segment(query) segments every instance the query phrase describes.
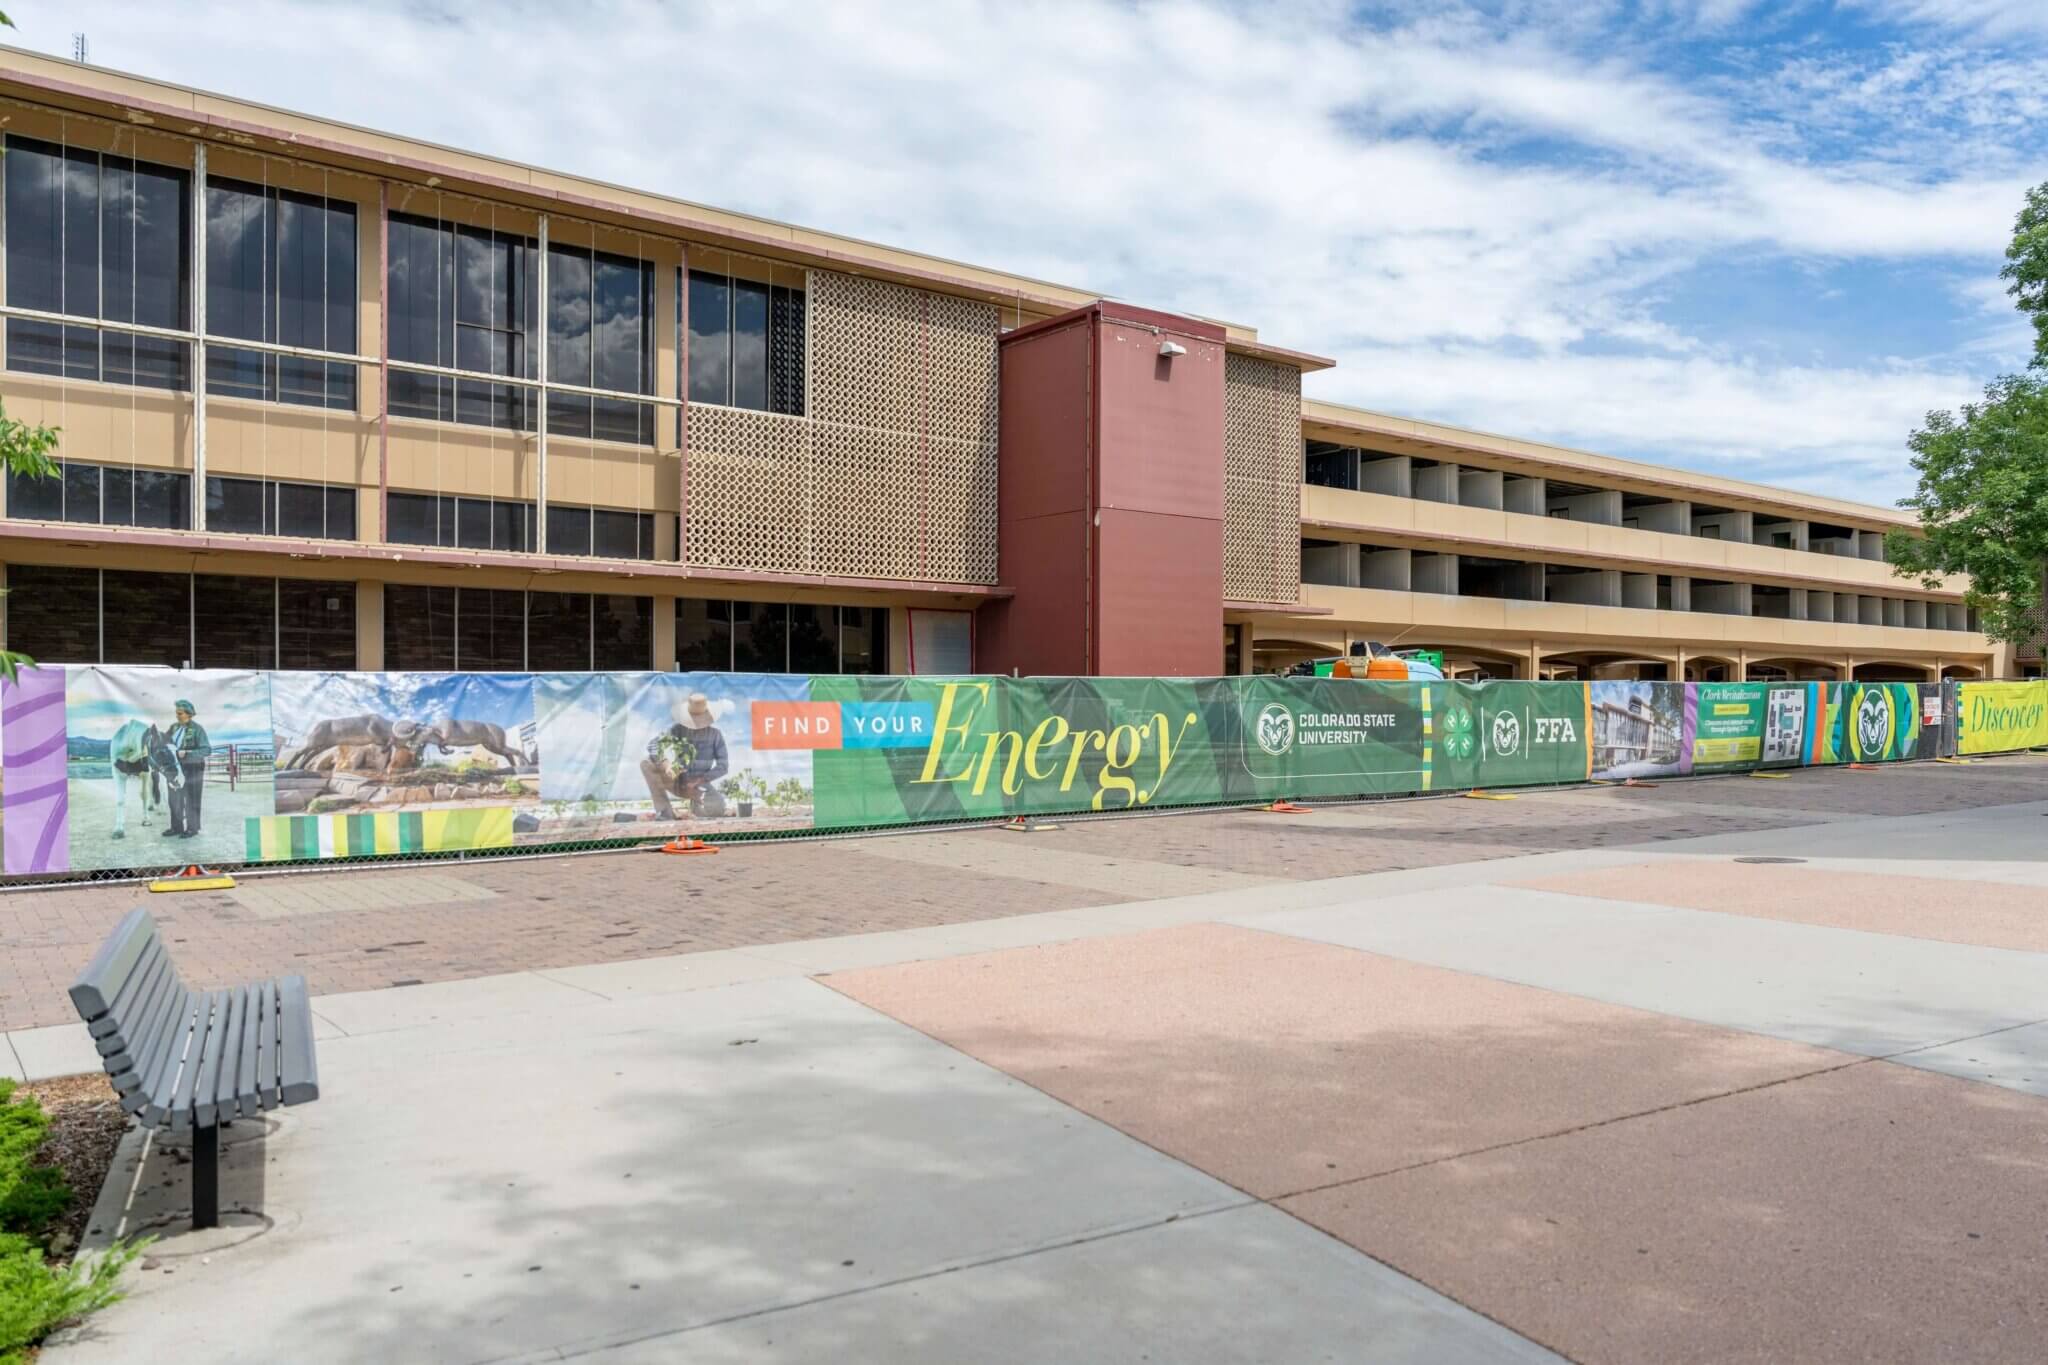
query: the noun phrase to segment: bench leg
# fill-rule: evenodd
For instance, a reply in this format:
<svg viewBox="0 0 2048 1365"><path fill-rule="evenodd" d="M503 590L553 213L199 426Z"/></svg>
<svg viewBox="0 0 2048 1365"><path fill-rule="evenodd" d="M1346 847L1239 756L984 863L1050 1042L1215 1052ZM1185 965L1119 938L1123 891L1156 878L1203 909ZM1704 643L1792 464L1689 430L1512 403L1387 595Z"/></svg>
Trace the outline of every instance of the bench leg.
<svg viewBox="0 0 2048 1365"><path fill-rule="evenodd" d="M192 1150L192 1188L193 1194L192 1225L195 1230L216 1227L218 1223L219 1144L217 1126L194 1128Z"/></svg>

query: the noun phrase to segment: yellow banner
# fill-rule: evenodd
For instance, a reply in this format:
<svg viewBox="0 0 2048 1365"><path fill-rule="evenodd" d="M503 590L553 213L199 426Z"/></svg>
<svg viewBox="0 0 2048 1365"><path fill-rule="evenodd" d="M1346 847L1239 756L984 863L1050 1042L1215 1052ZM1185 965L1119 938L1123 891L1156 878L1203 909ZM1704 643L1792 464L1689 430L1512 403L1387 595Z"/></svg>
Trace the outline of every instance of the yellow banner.
<svg viewBox="0 0 2048 1365"><path fill-rule="evenodd" d="M2048 680L2025 682L1963 682L1959 684L1958 708L1958 749L1963 754L1991 753L2048 746Z"/></svg>

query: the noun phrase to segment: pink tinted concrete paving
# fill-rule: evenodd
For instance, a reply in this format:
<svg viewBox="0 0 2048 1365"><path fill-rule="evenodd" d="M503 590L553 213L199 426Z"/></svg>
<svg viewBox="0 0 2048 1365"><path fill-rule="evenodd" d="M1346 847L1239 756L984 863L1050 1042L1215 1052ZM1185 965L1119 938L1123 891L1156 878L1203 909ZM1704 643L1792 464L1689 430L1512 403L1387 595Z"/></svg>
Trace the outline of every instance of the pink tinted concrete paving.
<svg viewBox="0 0 2048 1365"><path fill-rule="evenodd" d="M1699 1361L2041 1361L2048 1346L2048 1100L1870 1061L1843 1070L1281 1201L1281 1206L1444 1293L1575 1359L1596 1365Z"/></svg>
<svg viewBox="0 0 2048 1365"><path fill-rule="evenodd" d="M1849 1064L1843 1054L1368 954L1224 925L1193 925L1132 935L834 974L824 982L1250 1193L1269 1198Z"/></svg>
<svg viewBox="0 0 2048 1365"><path fill-rule="evenodd" d="M1511 883L1523 888L1772 919L1990 947L2048 953L2048 892L2040 887L1942 877L1868 874L1838 869L1702 860L1682 863L1658 862L1549 876Z"/></svg>

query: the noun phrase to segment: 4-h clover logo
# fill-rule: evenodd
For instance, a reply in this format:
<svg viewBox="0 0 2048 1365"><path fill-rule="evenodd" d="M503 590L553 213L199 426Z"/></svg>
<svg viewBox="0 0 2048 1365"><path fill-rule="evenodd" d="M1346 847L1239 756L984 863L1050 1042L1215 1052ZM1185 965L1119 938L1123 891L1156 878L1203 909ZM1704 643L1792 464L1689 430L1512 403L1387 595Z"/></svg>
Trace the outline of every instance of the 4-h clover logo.
<svg viewBox="0 0 2048 1365"><path fill-rule="evenodd" d="M1255 738L1261 749L1273 756L1279 756L1291 749L1295 734L1295 722L1291 713L1284 705L1273 703L1263 708L1256 719Z"/></svg>
<svg viewBox="0 0 2048 1365"><path fill-rule="evenodd" d="M1491 726L1492 749L1499 755L1510 756L1518 751L1520 740L1520 729L1518 717L1513 712L1496 713Z"/></svg>
<svg viewBox="0 0 2048 1365"><path fill-rule="evenodd" d="M1475 729L1471 714L1463 709L1452 709L1446 711L1443 717L1443 733L1441 745L1447 757L1455 759L1464 759L1472 757L1476 746Z"/></svg>

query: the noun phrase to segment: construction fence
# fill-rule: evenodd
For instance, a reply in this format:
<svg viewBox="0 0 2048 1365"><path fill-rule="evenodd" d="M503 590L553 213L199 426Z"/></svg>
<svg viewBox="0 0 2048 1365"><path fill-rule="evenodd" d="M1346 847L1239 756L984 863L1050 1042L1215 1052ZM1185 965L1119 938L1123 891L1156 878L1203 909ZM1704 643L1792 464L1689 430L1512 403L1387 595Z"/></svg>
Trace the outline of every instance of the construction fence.
<svg viewBox="0 0 2048 1365"><path fill-rule="evenodd" d="M0 836L6 879L14 884L198 863L214 866L620 844L690 835L712 839L1177 806L1362 797L1946 757L2048 746L2048 681L1912 683L1390 682L1324 678L955 678L711 673L539 674L286 673L71 666L27 669L0 689Z"/></svg>

